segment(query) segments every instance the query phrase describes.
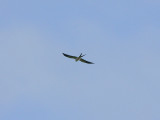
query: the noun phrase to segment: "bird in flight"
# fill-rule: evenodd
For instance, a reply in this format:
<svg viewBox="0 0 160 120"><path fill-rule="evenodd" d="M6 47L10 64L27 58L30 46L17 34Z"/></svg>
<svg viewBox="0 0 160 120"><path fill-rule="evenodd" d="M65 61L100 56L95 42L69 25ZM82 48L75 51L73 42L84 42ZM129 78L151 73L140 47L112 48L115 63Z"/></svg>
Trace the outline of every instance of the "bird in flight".
<svg viewBox="0 0 160 120"><path fill-rule="evenodd" d="M80 60L82 62L89 64L95 64L93 63L85 60L81 58L84 56L86 55L82 55L82 52L79 56L79 57L68 55L64 53L63 54L64 56L70 58L75 59L76 62Z"/></svg>

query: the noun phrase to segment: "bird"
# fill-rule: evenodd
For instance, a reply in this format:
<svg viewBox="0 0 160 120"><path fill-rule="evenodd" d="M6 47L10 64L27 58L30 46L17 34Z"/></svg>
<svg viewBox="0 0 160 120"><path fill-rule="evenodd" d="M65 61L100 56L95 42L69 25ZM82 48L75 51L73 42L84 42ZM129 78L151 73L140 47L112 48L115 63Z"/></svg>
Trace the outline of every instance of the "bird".
<svg viewBox="0 0 160 120"><path fill-rule="evenodd" d="M73 56L63 53L62 53L64 56L70 58L75 59L76 62L79 61L89 64L94 64L94 63L87 61L81 58L87 54L82 55L82 53L78 56L80 57Z"/></svg>

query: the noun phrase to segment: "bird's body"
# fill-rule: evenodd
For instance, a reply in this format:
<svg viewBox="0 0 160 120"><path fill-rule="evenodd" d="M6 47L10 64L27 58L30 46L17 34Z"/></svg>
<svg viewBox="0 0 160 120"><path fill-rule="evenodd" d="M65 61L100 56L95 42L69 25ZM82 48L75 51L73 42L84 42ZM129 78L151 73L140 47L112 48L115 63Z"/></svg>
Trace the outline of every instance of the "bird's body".
<svg viewBox="0 0 160 120"><path fill-rule="evenodd" d="M80 60L81 60L81 59L84 55L83 56L81 52L80 56L75 59L76 62Z"/></svg>
<svg viewBox="0 0 160 120"><path fill-rule="evenodd" d="M68 55L64 53L63 54L64 56L70 58L75 59L76 62L79 61L89 64L94 64L94 63L87 61L81 58L86 55L82 55L82 52L79 57Z"/></svg>
<svg viewBox="0 0 160 120"><path fill-rule="evenodd" d="M76 62L80 60L81 58L82 57L77 57L75 60Z"/></svg>

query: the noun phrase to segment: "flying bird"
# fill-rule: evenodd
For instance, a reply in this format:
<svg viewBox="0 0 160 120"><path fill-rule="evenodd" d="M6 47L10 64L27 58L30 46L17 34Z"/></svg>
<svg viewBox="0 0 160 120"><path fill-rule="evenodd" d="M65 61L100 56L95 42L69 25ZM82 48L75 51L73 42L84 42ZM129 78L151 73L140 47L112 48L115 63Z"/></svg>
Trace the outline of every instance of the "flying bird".
<svg viewBox="0 0 160 120"><path fill-rule="evenodd" d="M86 55L82 55L82 52L79 57L68 55L64 53L63 54L64 56L70 58L75 59L76 62L80 60L82 62L89 64L94 64L94 63L87 61L81 58Z"/></svg>

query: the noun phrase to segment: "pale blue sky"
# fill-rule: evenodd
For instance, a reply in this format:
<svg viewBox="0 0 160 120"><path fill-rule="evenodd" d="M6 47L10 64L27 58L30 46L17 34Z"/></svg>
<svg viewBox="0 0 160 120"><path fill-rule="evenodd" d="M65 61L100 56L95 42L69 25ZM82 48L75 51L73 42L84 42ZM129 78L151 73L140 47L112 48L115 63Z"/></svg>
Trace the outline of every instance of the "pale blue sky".
<svg viewBox="0 0 160 120"><path fill-rule="evenodd" d="M80 0L78 1L68 0L0 0L0 120L160 120L160 13L160 0L155 0ZM95 63L93 66L65 58L62 54L62 52L69 54L78 56L81 52L87 54L84 58Z"/></svg>

